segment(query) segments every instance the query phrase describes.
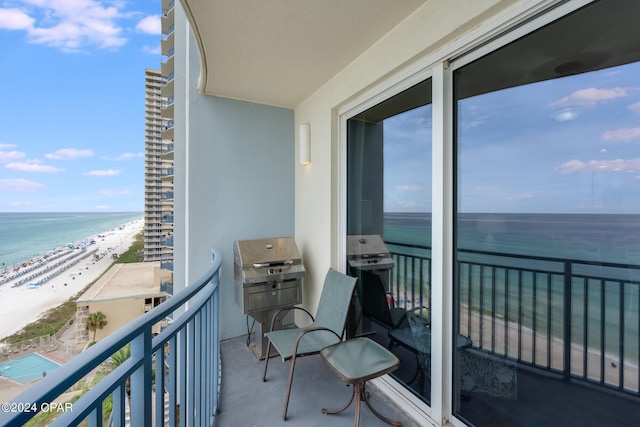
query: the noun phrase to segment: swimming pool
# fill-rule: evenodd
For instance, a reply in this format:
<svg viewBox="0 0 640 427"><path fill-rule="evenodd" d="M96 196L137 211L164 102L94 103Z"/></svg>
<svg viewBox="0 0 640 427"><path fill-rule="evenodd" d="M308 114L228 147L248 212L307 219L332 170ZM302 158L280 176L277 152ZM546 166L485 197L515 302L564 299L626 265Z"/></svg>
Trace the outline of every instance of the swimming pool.
<svg viewBox="0 0 640 427"><path fill-rule="evenodd" d="M22 384L31 382L60 367L61 365L37 353L31 353L15 359L4 362L0 364L0 376L6 377Z"/></svg>

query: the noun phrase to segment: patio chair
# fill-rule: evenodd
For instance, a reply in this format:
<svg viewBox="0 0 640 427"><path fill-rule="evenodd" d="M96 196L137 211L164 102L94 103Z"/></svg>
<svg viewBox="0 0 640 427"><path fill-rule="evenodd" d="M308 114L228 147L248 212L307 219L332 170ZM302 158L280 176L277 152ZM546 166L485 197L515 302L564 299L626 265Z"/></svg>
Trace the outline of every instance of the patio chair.
<svg viewBox="0 0 640 427"><path fill-rule="evenodd" d="M330 268L325 279L315 318L305 309L298 307L286 308L277 312L272 319L270 331L265 334L268 339L266 354L269 355L272 344L284 362L288 360L290 364L290 370L286 395L283 412L283 420L286 420L288 404L291 390L296 358L303 356L317 354L325 347L340 342L343 338L347 315L357 279L338 272ZM301 328L292 328L272 331L278 315L292 309L298 309L304 311L311 318L312 322L310 326ZM262 382L266 380L269 357L266 357Z"/></svg>
<svg viewBox="0 0 640 427"><path fill-rule="evenodd" d="M407 318L407 311L401 308L395 307L389 307L389 303L387 299L387 295L380 275L375 274L367 271L362 271L362 282L357 291L361 292L360 298L362 302L364 316L379 324L387 329L394 329L402 327L408 327Z"/></svg>

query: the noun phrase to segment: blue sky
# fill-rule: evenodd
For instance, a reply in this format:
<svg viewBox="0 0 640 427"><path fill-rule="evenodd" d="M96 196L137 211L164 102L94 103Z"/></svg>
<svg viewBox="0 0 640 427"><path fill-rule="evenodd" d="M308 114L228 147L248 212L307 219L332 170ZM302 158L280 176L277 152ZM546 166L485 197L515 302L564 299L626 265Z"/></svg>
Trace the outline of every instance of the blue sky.
<svg viewBox="0 0 640 427"><path fill-rule="evenodd" d="M460 122L458 126L459 183L458 206L461 212L520 213L640 213L640 63L636 62L608 69L514 87L461 100L458 105ZM431 208L431 107L427 106L385 120L385 212L429 212Z"/></svg>
<svg viewBox="0 0 640 427"><path fill-rule="evenodd" d="M144 195L144 80L145 68L159 69L161 60L160 45L160 21L161 5L159 1L38 0L0 2L0 42L4 51L0 70L0 114L3 130L0 136L0 212L70 211L83 212L142 211Z"/></svg>

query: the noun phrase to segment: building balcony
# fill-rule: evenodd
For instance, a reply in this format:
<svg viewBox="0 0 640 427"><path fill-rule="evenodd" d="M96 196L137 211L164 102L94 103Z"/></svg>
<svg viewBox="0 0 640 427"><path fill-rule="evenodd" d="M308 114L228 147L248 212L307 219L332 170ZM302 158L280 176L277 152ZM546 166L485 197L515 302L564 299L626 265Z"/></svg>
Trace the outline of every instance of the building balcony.
<svg viewBox="0 0 640 427"><path fill-rule="evenodd" d="M174 116L174 103L172 102L167 102L167 104L162 108L161 113L162 117L168 119L172 119ZM170 97L171 101L173 100Z"/></svg>
<svg viewBox="0 0 640 427"><path fill-rule="evenodd" d="M289 369L286 363L271 363L268 382L260 381L263 363L257 363L253 353L240 338L221 343L219 337L220 319L218 315L220 281L219 270L219 252L214 252L214 262L209 270L193 284L101 341L31 386L12 402L31 403L37 408L48 408L51 402L79 382L84 376L104 363L118 350L127 344L131 345L131 356L73 404L61 404L59 414L50 426L75 426L86 419L90 425L109 423L116 425L177 425L188 426L281 424L281 414ZM341 381L329 373L328 369L317 356L299 359L287 424L293 427L307 425L326 425L329 419L321 411L321 406L341 406L351 394ZM385 414L402 420L405 426L417 425L371 386L375 406ZM34 411L2 411L0 415L0 425L21 425L34 416ZM331 426L353 426L354 413L352 409L339 415L331 416ZM364 408L361 417L361 426L383 426L387 425ZM155 337L152 333L152 326L163 321L167 326ZM236 393L244 394L244 399L235 398ZM218 410L220 403L225 405L223 412ZM126 390L130 378L130 395ZM188 308L180 311L188 301Z"/></svg>
<svg viewBox="0 0 640 427"><path fill-rule="evenodd" d="M161 292L165 292L170 295L173 295L174 290L173 283L172 281L164 281L160 283L160 290Z"/></svg>
<svg viewBox="0 0 640 427"><path fill-rule="evenodd" d="M164 10L163 8L163 13L161 21L162 25L161 32L162 35L167 36L174 32L175 25L174 22L174 18L175 14L173 6L172 8Z"/></svg>
<svg viewBox="0 0 640 427"><path fill-rule="evenodd" d="M174 55L175 39L174 33L170 33L167 37L162 39L161 41L161 45L162 55L168 58Z"/></svg>
<svg viewBox="0 0 640 427"><path fill-rule="evenodd" d="M168 11L173 9L175 6L175 0L162 0L162 2L161 2L163 14L165 14L166 15Z"/></svg>
<svg viewBox="0 0 640 427"><path fill-rule="evenodd" d="M164 182L164 180L173 179L174 172L174 168L172 167L164 169L163 169L161 173L158 173L158 174L161 178Z"/></svg>
<svg viewBox="0 0 640 427"><path fill-rule="evenodd" d="M53 426L74 425L88 417L90 425L111 419L117 424L124 424L127 407L131 408L131 425L235 425L282 425L281 414L290 366L276 358L271 361L266 383L261 381L263 362L257 360L246 335L220 342L219 287L234 285L219 283L220 253L214 252L214 261L209 271L170 299L106 338L30 387L11 402L33 404L39 409L59 397L126 344L131 343L131 358L110 373L55 420ZM559 425L633 425L640 416L638 401L637 370L633 371L635 362L616 366L619 384L602 374L591 376L567 365L559 369L543 355L555 345L545 340L546 330L533 330L540 340L537 354L531 361L519 351L516 356L506 355L517 368L517 396L501 397L482 391L465 391L463 402L467 413L477 411L496 425L536 425L534 420L556 419ZM298 359L286 426L328 425L339 426L353 425L354 407L338 415L323 415L320 408L341 406L350 396L350 390L332 374L316 355ZM430 401L429 376L424 377L426 388L419 390L416 372L420 365L415 355L400 346L391 348L401 361L400 369L387 377L372 381L369 387L375 407L384 415L401 420L404 426L417 426L407 406L391 400L379 390L391 387L409 387L418 401ZM398 308L411 309L421 291L415 284L420 271L430 268L430 258L414 254L417 247L389 243L397 270L390 276L391 294L405 296L395 299ZM474 260L460 260L460 271L482 265L487 277L503 268L512 269L516 255L473 252L464 255ZM530 270L542 275L572 274L582 262L573 260L537 259L533 269L521 268L510 277L526 277ZM473 343L469 351L489 353L496 357L503 357L495 344L497 327L494 334L483 338L482 332L470 333ZM490 279L484 306L475 307L488 314L487 323L492 319L491 311L485 309L500 299L498 281ZM0 412L0 425L20 425L35 414L24 412ZM611 287L611 278L577 273L569 280L579 286L583 279L592 285L601 281ZM361 412L361 426L387 426L365 407ZM388 329L376 323L368 334L372 339L388 344ZM557 268L540 268L542 262L572 263L574 268L560 272ZM153 338L151 331L153 325L165 319L172 319L161 333ZM126 378L131 378L131 404L125 391ZM103 411L103 404L111 398L113 412ZM514 329L523 331L531 320L514 325ZM625 279L616 279L626 285L640 286ZM583 411L584 407L598 407L600 411ZM601 360L592 365L608 369ZM623 355L626 344L621 337L620 347ZM480 260L478 256L493 257L494 261ZM540 277L540 286L547 286L547 281ZM179 310L187 301L189 309ZM619 267L607 264L606 269ZM470 332L462 327L461 333Z"/></svg>
<svg viewBox="0 0 640 427"><path fill-rule="evenodd" d="M174 147L175 149L174 143L170 143L168 144L167 144L165 149L160 153L161 158L164 160L173 161L174 159Z"/></svg>
<svg viewBox="0 0 640 427"><path fill-rule="evenodd" d="M174 128L173 123L171 127L164 126L161 132L161 136L162 140L167 141L173 141L174 139Z"/></svg>

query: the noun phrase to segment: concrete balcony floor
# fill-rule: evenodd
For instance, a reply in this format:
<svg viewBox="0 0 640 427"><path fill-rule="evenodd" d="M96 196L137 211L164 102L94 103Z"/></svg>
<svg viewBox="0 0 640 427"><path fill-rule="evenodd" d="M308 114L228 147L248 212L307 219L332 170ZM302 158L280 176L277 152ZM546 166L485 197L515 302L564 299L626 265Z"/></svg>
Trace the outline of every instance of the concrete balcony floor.
<svg viewBox="0 0 640 427"><path fill-rule="evenodd" d="M246 344L246 336L226 341L221 344L222 360L222 385L217 426L295 427L332 426L353 426L355 411L354 404L338 415L326 415L321 412L322 407L335 408L343 406L351 396L351 390L329 370L318 355L298 358L292 389L287 421L282 422L282 413L290 365L277 357L270 359L267 381L263 383L261 379L265 361L258 361ZM518 369L518 399L512 400L496 398L483 393L470 393L462 404L462 413L482 426L527 427L546 425L553 419L553 425L570 427L581 426L637 426L640 419L640 404L637 399L623 396L597 387L571 382L565 382L558 378L525 369ZM368 385L373 406L383 415L401 421L403 426L412 427L418 425L393 404L372 385ZM396 345L393 351L401 360L401 368L395 372L402 381L415 373L415 357ZM374 416L363 403L361 410L361 427L389 426Z"/></svg>
<svg viewBox="0 0 640 427"><path fill-rule="evenodd" d="M220 403L220 411L216 418L216 426L244 426L267 427L275 426L298 427L354 426L355 408L354 403L340 414L327 415L320 412L323 407L338 408L344 405L351 396L352 389L337 378L325 365L318 355L304 357L297 359L289 407L287 421L281 420L290 366L278 357L270 358L266 383L261 380L265 362L257 360L252 351L246 344L246 336L225 341L221 344L222 362L222 379ZM367 389L371 392L370 402L381 414L390 418L400 420L405 427L419 426L394 405L373 386L368 384ZM373 414L363 402L361 409L360 425L366 427L389 426Z"/></svg>

